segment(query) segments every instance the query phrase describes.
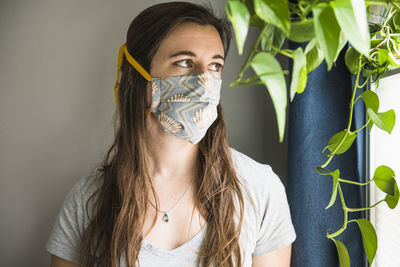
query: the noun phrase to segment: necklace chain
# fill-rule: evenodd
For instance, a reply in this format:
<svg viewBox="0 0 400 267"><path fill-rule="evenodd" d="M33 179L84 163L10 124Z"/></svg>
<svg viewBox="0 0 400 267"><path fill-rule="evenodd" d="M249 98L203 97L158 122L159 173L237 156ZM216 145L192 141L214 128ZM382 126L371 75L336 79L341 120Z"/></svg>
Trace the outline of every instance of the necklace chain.
<svg viewBox="0 0 400 267"><path fill-rule="evenodd" d="M162 219L166 222L170 221L169 220L169 217L167 213L173 209L183 197L189 189L191 186L193 182L191 183L190 183L186 190L184 192L179 199L175 202L173 206L167 210L163 211L159 209L154 205L150 199L149 200L150 204L159 212L164 214Z"/></svg>

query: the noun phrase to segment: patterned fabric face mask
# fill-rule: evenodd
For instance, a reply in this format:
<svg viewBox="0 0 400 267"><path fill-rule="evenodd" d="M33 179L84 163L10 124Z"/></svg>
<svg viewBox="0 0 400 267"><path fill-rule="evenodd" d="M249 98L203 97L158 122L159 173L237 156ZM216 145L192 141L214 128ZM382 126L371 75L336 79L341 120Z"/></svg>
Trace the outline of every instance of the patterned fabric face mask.
<svg viewBox="0 0 400 267"><path fill-rule="evenodd" d="M117 104L118 106L117 89L119 77L119 73L123 52L132 66L141 73L144 78L151 82L152 88L152 102L150 110L146 113L153 112L165 131L174 136L189 141L194 144L198 143L204 136L211 125L217 118L217 108L220 98L221 79L213 77L209 72L204 72L173 77L157 78L152 78L131 56L128 52L124 43L120 50L119 55L117 80L114 88Z"/></svg>

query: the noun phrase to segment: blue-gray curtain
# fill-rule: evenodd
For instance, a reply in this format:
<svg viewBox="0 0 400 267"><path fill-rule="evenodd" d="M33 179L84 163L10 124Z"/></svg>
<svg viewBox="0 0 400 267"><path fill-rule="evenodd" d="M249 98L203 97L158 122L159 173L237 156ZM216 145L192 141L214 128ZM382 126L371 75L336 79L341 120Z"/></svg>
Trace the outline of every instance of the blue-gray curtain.
<svg viewBox="0 0 400 267"><path fill-rule="evenodd" d="M327 72L325 61L309 75L306 89L303 94L297 95L289 107L287 196L290 206L292 218L297 234L297 238L293 246L291 267L335 267L339 266L336 248L333 242L326 238L326 231L330 228L330 233L339 229L343 224L343 212L338 194L334 207L324 210L329 202L332 190L332 176L321 176L316 171L316 167L324 163L326 159L321 153L331 137L336 133L345 129L348 123L349 107L354 79L347 69L344 62L344 52L342 52L331 71ZM365 149L364 145L365 131L361 131L361 136L347 152L334 158L327 168L331 170L340 169L341 177L356 181L363 181L365 177ZM352 267L365 267L365 258L360 233L355 223L350 223L346 231L339 238L348 248ZM361 207L365 206L364 189L354 185L342 184L343 193L348 207ZM360 127L364 124L365 116L362 101L355 108L354 127ZM349 219L363 217L364 213L349 213ZM302 44L289 43L290 49L294 49Z"/></svg>

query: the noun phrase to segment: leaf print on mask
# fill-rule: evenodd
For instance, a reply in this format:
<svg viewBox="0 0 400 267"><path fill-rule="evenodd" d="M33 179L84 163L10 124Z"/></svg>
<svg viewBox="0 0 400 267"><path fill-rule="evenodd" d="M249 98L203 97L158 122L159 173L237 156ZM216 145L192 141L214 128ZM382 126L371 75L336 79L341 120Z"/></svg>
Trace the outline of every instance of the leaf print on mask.
<svg viewBox="0 0 400 267"><path fill-rule="evenodd" d="M158 115L158 119L162 126L170 131L175 134L177 134L181 132L182 128L181 124L168 116L164 113L162 112Z"/></svg>
<svg viewBox="0 0 400 267"><path fill-rule="evenodd" d="M189 102L193 101L187 96L183 94L177 94L172 96L166 101L169 102Z"/></svg>
<svg viewBox="0 0 400 267"><path fill-rule="evenodd" d="M207 127L211 119L211 114L209 109L207 108L202 108L198 110L197 110L194 115L193 120L200 129L205 128Z"/></svg>
<svg viewBox="0 0 400 267"><path fill-rule="evenodd" d="M154 99L154 97L157 93L159 89L156 83L153 82L152 85L152 101L150 109L151 111L155 112L155 111L159 105L160 103L160 98Z"/></svg>
<svg viewBox="0 0 400 267"><path fill-rule="evenodd" d="M152 97L154 97L154 96L157 92L158 91L158 87L156 83L153 82L152 85Z"/></svg>
<svg viewBox="0 0 400 267"><path fill-rule="evenodd" d="M204 87L207 92L212 93L212 92L214 89L213 78L209 72L204 72L198 75L198 83L203 87Z"/></svg>

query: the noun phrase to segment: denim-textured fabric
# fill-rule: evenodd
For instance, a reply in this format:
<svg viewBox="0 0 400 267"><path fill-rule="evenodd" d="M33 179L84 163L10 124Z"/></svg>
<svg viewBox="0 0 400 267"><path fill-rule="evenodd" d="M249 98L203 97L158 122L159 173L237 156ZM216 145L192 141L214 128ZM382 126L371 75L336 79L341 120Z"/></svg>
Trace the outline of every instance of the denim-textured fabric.
<svg viewBox="0 0 400 267"><path fill-rule="evenodd" d="M321 65L308 76L307 88L303 94L297 95L289 107L288 161L287 193L293 222L297 235L297 239L293 246L291 267L335 267L339 266L336 248L333 242L325 237L326 231L330 228L329 233L337 231L343 225L343 212L338 194L335 204L326 211L325 208L329 202L332 191L332 177L319 175L316 171L316 167L324 163L326 159L321 153L331 137L336 133L343 130L347 127L349 112L349 107L354 79L347 69L344 62L344 53L341 53L332 70L328 73L325 62ZM357 181L362 181L364 176L364 160L365 149L361 138L345 153L334 158L327 168L331 170L340 169L341 177ZM360 233L355 223L349 223L347 230L338 239L344 242L350 252L351 267L364 267L365 260ZM365 202L360 187L352 185L342 185L347 207L361 207ZM355 117L354 124L360 127L365 119L363 107L358 106L355 110ZM349 213L349 219L361 217L362 213ZM290 48L297 48L300 44L290 43Z"/></svg>
<svg viewBox="0 0 400 267"><path fill-rule="evenodd" d="M208 72L203 72L195 74L189 74L180 76L161 78L153 78L152 83L152 103L150 111L156 114L157 119L159 120L164 130L170 134L189 141L193 143L198 143L204 136L207 130L217 117L217 107L220 99L221 79L214 77Z"/></svg>

